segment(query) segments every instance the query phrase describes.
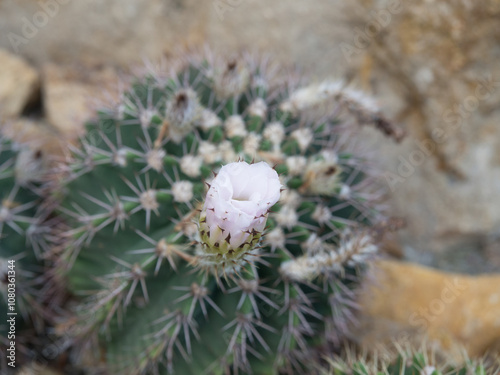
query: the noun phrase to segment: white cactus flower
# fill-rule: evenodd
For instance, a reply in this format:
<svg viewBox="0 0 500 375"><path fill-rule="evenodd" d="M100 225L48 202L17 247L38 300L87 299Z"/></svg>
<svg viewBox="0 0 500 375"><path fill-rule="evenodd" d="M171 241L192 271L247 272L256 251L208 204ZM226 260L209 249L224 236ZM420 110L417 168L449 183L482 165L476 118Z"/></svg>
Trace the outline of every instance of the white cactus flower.
<svg viewBox="0 0 500 375"><path fill-rule="evenodd" d="M211 255L216 255L220 263L241 259L245 254L254 248L259 241L266 224L269 209L279 200L281 185L277 172L264 162L249 164L245 162L235 162L223 166L215 178L211 182L200 217L199 224L200 236L204 251Z"/></svg>

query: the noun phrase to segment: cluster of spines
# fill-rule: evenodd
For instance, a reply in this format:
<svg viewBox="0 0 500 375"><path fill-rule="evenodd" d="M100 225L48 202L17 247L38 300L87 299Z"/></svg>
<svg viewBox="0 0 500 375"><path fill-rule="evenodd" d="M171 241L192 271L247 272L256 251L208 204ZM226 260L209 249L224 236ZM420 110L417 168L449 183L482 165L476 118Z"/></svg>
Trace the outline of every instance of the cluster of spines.
<svg viewBox="0 0 500 375"><path fill-rule="evenodd" d="M17 363L21 364L30 351L26 348L37 344L41 335L37 339L36 335L42 333L46 319L51 314L46 314L45 302L52 298L56 292L53 284L44 273L47 253L48 253L51 239L51 227L55 222L50 216L50 210L43 202L43 190L41 186L47 170L47 158L43 151L33 144L23 143L15 143L0 134L0 311L2 316L16 319L16 327L15 331L18 355ZM10 327L4 319L0 325L0 345L4 354L10 345ZM60 299L56 298L51 303L54 308ZM1 366L7 367L3 356Z"/></svg>
<svg viewBox="0 0 500 375"><path fill-rule="evenodd" d="M346 374L359 375L369 375L373 374L390 375L410 374L423 375L460 375L464 374L479 375L497 375L500 370L500 360L486 356L474 360L464 355L457 357L444 352L435 346L424 343L418 348L394 342L394 348L363 350L359 348L352 348L346 345L340 356L325 355L326 364L320 374L325 375L342 375Z"/></svg>
<svg viewBox="0 0 500 375"><path fill-rule="evenodd" d="M141 372L163 362L169 371L174 371L174 357L179 355L185 358L185 366L225 365L249 373L259 362L268 363L271 351L275 368L293 371L307 367L309 353L317 345L340 340L338 332L345 331L354 301L349 287L356 265L363 262L373 246L367 238L350 245L350 253L346 256L335 249L348 247L336 242L350 228L355 242L358 229L379 219L376 207L381 193L372 187L374 181L364 160L350 152L350 130L338 125L335 110L324 112L314 118L301 115L302 109L286 109L286 99L293 96L288 80L266 76L275 70L271 65L244 58L232 59L223 63L209 57L207 61L187 61L180 74L164 76L154 72L123 95L123 101L113 109L101 112L98 122L90 125L80 148L74 150L73 158L57 173L63 198L59 209L68 222L60 231L62 254L57 267L68 278L70 291L85 301L76 310L75 320L81 329L75 331L75 340L89 341L100 335L106 344L109 367L117 363L122 370ZM263 160L276 167L286 188L280 202L269 212L268 229L261 241L262 252L238 272L223 280L213 275L192 273L206 258L201 255L196 220L205 190L203 180L210 185L210 174L223 164L239 160ZM319 267L312 279L296 278L280 270L283 262L318 257L321 253L339 256L331 267ZM225 343L214 343L214 357L197 361L193 356L211 344L197 338L221 334L227 332ZM125 331L131 323L141 328L133 344ZM314 337L324 326L328 328L326 337ZM123 358L134 358L129 364Z"/></svg>

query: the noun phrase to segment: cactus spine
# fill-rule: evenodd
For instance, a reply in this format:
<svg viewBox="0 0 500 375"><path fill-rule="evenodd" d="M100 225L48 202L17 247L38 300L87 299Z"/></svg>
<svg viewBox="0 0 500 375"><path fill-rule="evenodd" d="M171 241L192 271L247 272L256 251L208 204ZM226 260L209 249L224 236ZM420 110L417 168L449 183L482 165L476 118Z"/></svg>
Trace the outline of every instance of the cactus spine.
<svg viewBox="0 0 500 375"><path fill-rule="evenodd" d="M22 363L28 352L28 346L33 345L34 333L42 332L44 317L42 305L44 296L53 291L44 282L44 257L49 248L50 220L48 220L48 212L42 203L40 183L47 169L47 159L42 151L33 145L13 143L0 134L0 314L2 318L0 325L0 348L3 353L8 353L0 359L0 368L8 369L8 363ZM16 349L12 353L6 350L12 347ZM16 358L9 359L10 354Z"/></svg>
<svg viewBox="0 0 500 375"><path fill-rule="evenodd" d="M63 254L56 268L65 278L76 303L68 320L77 325L72 337L80 348L93 348L96 365L118 374L165 373L193 374L206 373L267 373L309 371L317 347L340 341L352 316L353 290L359 268L377 249L368 226L382 218L377 206L381 194L375 187L369 164L352 145L354 122L374 122L381 117L366 99L351 95L363 116L352 116L352 106L339 99L348 96L350 90L326 93L314 86L301 93L292 75L283 74L271 63L246 57L224 60L210 56L189 58L171 65L173 73L154 72L135 82L116 107L101 111L96 121L87 126L87 135L62 171L63 177L58 182L61 215L67 220L59 235ZM279 202L272 199L236 231L224 225L223 186L218 178L231 163L252 168L262 162L276 175L278 189L283 188ZM238 219L251 203L265 201L253 195L267 180L256 183L251 171L241 188L249 193L233 193L231 207L238 207ZM228 222L239 222L233 216Z"/></svg>

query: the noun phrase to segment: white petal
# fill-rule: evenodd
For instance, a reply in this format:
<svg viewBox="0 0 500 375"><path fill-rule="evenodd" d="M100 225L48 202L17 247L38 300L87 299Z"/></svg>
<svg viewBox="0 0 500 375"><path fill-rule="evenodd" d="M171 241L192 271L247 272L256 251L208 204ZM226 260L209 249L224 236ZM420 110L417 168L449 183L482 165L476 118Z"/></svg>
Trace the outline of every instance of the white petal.
<svg viewBox="0 0 500 375"><path fill-rule="evenodd" d="M217 175L211 182L200 217L200 237L206 241L205 245L209 247L210 253L230 250L237 251L242 244L245 249L259 239L266 224L268 211L280 198L281 184L277 173L265 161L254 164L249 164L245 162L235 162L223 166Z"/></svg>

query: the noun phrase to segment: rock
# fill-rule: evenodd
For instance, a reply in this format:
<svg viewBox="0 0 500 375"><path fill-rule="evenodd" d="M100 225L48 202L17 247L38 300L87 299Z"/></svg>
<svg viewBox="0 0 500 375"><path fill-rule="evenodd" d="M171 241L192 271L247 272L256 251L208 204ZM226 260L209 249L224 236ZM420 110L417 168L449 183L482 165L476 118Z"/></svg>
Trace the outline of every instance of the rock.
<svg viewBox="0 0 500 375"><path fill-rule="evenodd" d="M125 66L133 62L141 62L145 59L160 59L165 52L171 52L200 41L204 32L206 16L212 1L187 0L146 0L139 2L132 0L112 0L104 2L97 0L80 1L54 0L34 1L28 0L0 1L0 33L3 37L0 41L0 46L15 52L40 66L48 62L69 63L86 60L97 61Z"/></svg>
<svg viewBox="0 0 500 375"><path fill-rule="evenodd" d="M7 122L0 127L1 130L4 135L15 142L23 144L28 144L35 148L42 150L47 157L52 157L52 159L63 155L66 150L69 141L55 129L42 120L37 119L37 120L26 118L18 118Z"/></svg>
<svg viewBox="0 0 500 375"><path fill-rule="evenodd" d="M172 53L187 46L195 46L206 43L225 53L244 48L254 50L272 51L274 57L291 64L299 64L302 68L309 67L312 75L341 74L348 63L337 48L340 41L348 39L352 32L338 21L344 17L339 6L343 1L329 0L317 1L314 7L299 1L278 0L271 2L263 0L213 0L209 1L189 0L146 0L139 3L133 0L110 0L104 3L97 0L79 1L47 0L35 3L31 0L0 1L0 34L6 36L0 40L0 46L25 56L38 65L53 61L64 63L89 59L124 66L147 59L156 60L162 57L164 53ZM46 21L38 26L32 21L36 14L44 18L39 12L47 14ZM55 3L50 14L42 7L42 3Z"/></svg>
<svg viewBox="0 0 500 375"><path fill-rule="evenodd" d="M42 89L45 114L48 122L66 137L74 139L82 133L84 123L93 117L96 109L112 102L118 98L118 76L115 70L110 67L66 66L61 66L53 64L46 64L43 69L43 85Z"/></svg>
<svg viewBox="0 0 500 375"><path fill-rule="evenodd" d="M496 63L500 54L498 31L499 0L472 3L435 1L417 3L407 6L402 4L398 12L391 14L371 37L364 33L365 47L356 49L358 56L365 60L358 69L358 76L366 77L365 83L395 119L407 127L408 136L404 144L395 145L370 132L367 137L378 152L377 158L382 161L387 185L391 190L391 199L394 213L408 219L408 228L402 235L407 259L434 265L445 265L446 269L476 273L478 263L487 264L488 259L481 243L492 233L499 234L500 220L500 146L500 113L497 109L500 104L500 65ZM358 11L350 10L351 15L362 14L367 17L352 17L352 30L363 30L389 9L392 2L383 0L361 10L358 0ZM457 247L479 261L468 262L470 257L455 257ZM349 43L355 44L354 37Z"/></svg>
<svg viewBox="0 0 500 375"><path fill-rule="evenodd" d="M272 58L279 60L284 64L296 65L305 70L315 79L331 76L337 77L343 76L346 71L352 69L350 62L345 60L338 46L340 42L349 38L353 32L341 21L345 18L341 11L342 7L342 0L331 0L315 1L314 6L306 2L301 1L277 0L271 2L263 0L223 1L215 0L207 27L207 40L215 49L225 53L243 48L266 53L272 53Z"/></svg>
<svg viewBox="0 0 500 375"><path fill-rule="evenodd" d="M19 115L30 101L36 96L39 85L39 78L35 69L33 68L22 59L17 56L13 55L6 51L0 49L0 117L4 119L13 117Z"/></svg>
<svg viewBox="0 0 500 375"><path fill-rule="evenodd" d="M401 341L426 339L438 344L441 349L460 357L458 350L462 347L466 348L469 356L473 357L483 355L489 350L497 350L500 356L500 276L495 275L474 277L442 272L407 263L392 261L378 261L371 268L363 284L360 299L361 310L360 324L353 334L361 345L369 348L382 343L389 344L395 340Z"/></svg>

